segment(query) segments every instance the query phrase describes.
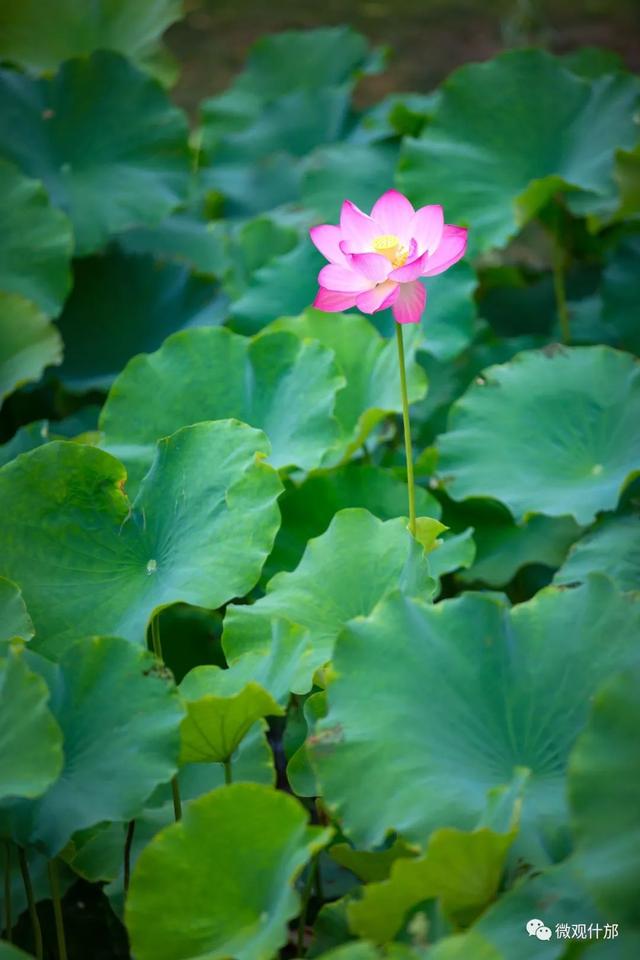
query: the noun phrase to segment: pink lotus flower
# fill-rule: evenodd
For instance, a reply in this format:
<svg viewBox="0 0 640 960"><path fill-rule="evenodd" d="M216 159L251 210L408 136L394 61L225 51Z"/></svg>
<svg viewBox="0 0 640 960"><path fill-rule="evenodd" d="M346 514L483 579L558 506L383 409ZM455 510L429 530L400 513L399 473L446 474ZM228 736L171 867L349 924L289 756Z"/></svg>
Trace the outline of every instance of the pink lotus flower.
<svg viewBox="0 0 640 960"><path fill-rule="evenodd" d="M461 227L444 224L443 209L438 205L425 206L416 211L407 198L396 190L389 190L376 201L369 216L347 199L342 206L339 226L321 225L310 229L311 240L329 262L318 275L319 290L313 305L322 311L337 312L356 306L363 312L369 314L391 307L396 321L401 324L419 322L425 308L426 290L418 278L437 275L456 263L465 253L467 242L467 230Z"/></svg>

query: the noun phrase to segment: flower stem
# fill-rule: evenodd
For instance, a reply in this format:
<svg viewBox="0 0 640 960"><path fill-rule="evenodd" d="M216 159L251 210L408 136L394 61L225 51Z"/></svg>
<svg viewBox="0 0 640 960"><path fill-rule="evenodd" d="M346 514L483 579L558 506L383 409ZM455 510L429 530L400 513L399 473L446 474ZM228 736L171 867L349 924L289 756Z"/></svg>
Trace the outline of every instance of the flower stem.
<svg viewBox="0 0 640 960"><path fill-rule="evenodd" d="M554 239L553 274L554 289L557 311L563 343L568 344L571 340L569 311L567 303L565 279L565 269L566 261L565 254L558 239Z"/></svg>
<svg viewBox="0 0 640 960"><path fill-rule="evenodd" d="M12 944L12 930L13 926L12 909L11 861L11 848L10 841L6 840L4 845L5 849L4 893L5 909L5 934L8 942Z"/></svg>
<svg viewBox="0 0 640 960"><path fill-rule="evenodd" d="M59 960L68 960L67 954L65 934L57 869L57 865L55 860L50 860L48 864L49 881L51 890L53 905L56 934L58 953Z"/></svg>
<svg viewBox="0 0 640 960"><path fill-rule="evenodd" d="M229 786L232 782L232 762L231 758L226 759L224 762L225 784Z"/></svg>
<svg viewBox="0 0 640 960"><path fill-rule="evenodd" d="M129 888L131 868L131 851L136 825L136 820L132 819L128 824L124 848L124 892L127 893Z"/></svg>
<svg viewBox="0 0 640 960"><path fill-rule="evenodd" d="M174 813L174 817L176 822L182 819L182 807L178 780L177 776L174 776L171 782Z"/></svg>
<svg viewBox="0 0 640 960"><path fill-rule="evenodd" d="M407 385L403 336L403 329L401 324L395 323L396 333L403 411L403 421L406 461L409 508L409 526L411 534L415 537L416 533L416 520L414 474L411 434Z"/></svg>
<svg viewBox="0 0 640 960"><path fill-rule="evenodd" d="M38 916L29 869L28 862L24 849L18 846L18 854L19 864L28 905L34 943L35 953L37 960L43 960L43 948L42 933Z"/></svg>
<svg viewBox="0 0 640 960"><path fill-rule="evenodd" d="M152 643L154 653L159 660L163 662L163 657L160 630L159 617L157 614L152 618L151 625ZM174 815L176 822L180 820L182 816L182 808L177 775L171 781Z"/></svg>

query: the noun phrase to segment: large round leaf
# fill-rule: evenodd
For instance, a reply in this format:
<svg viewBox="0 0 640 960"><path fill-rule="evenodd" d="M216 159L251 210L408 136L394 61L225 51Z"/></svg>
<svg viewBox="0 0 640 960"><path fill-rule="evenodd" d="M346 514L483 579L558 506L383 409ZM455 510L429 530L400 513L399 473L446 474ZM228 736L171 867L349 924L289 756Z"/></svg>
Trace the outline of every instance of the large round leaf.
<svg viewBox="0 0 640 960"><path fill-rule="evenodd" d="M466 261L461 261L439 275L421 281L427 290L427 307L418 329L420 335L418 347L439 361L451 361L470 345L476 329L477 314L474 295L478 282L475 272ZM373 320L379 330L389 338L395 335L395 321L390 309L374 315Z"/></svg>
<svg viewBox="0 0 640 960"><path fill-rule="evenodd" d="M468 65L458 70L444 83L432 117L420 139L407 140L400 160L399 185L415 204L443 203L449 222L470 224L470 247L475 252L502 245L560 189L583 191L566 201L580 210L598 211L616 207L616 191L613 175L616 150L632 148L640 138L633 118L640 89L638 79L626 73L605 75L594 80L579 77L540 49L507 52L486 63Z"/></svg>
<svg viewBox="0 0 640 960"><path fill-rule="evenodd" d="M304 310L312 303L317 292L317 275L325 261L306 236L300 243L291 250L270 260L256 270L243 294L230 305L231 323L234 329L247 334L256 333L265 327L273 318L288 314L296 314Z"/></svg>
<svg viewBox="0 0 640 960"><path fill-rule="evenodd" d="M18 843L37 843L52 856L57 854L76 831L110 820L128 820L136 816L154 789L171 778L176 771L180 741L179 727L183 716L183 708L174 685L150 654L120 639L92 638L73 643L56 665L34 655L28 660L34 670L41 672L51 689L50 708L64 736L64 766L60 778L38 800L15 802L0 815Z"/></svg>
<svg viewBox="0 0 640 960"><path fill-rule="evenodd" d="M518 829L500 833L484 827L468 832L450 828L443 828L432 833L424 856L417 859L400 858L393 863L389 879L366 885L361 899L348 906L348 914L351 930L375 942L386 942L395 938L409 909L431 898L439 898L443 912L458 926L467 926L496 897L504 869L507 855Z"/></svg>
<svg viewBox="0 0 640 960"><path fill-rule="evenodd" d="M74 227L77 252L83 254L99 248L109 235L137 224L157 224L185 197L189 172L185 117L171 104L157 83L140 73L120 55L101 50L86 58L67 61L54 77L36 81L10 70L0 73L0 153L17 164L29 175L43 181L55 205L67 211Z"/></svg>
<svg viewBox="0 0 640 960"><path fill-rule="evenodd" d="M569 938L575 941L582 939L574 934L574 925L585 924L587 931L591 923L600 925L600 939L604 938L604 923L608 918L600 913L584 884L575 857L570 857L562 862L540 872L534 871L501 895L473 926L476 935L497 950L496 960L539 960L542 953L551 960L567 957L578 944L570 945L562 935L556 937L556 925L568 926ZM540 918L552 930L552 938L542 946L536 936L527 934L526 923L532 918ZM618 953L615 942L613 956L631 960L635 955L632 942L630 952ZM608 945L592 943L588 950L598 957L598 950ZM631 939L627 934L625 945Z"/></svg>
<svg viewBox="0 0 640 960"><path fill-rule="evenodd" d="M343 431L344 459L361 445L374 427L386 414L401 411L401 397L396 346L395 341L382 338L369 321L360 314L327 314L310 308L298 317L281 317L270 326L269 330L288 330L301 337L311 337L334 350L338 366L346 380L346 387L338 394L335 413ZM415 334L406 344L407 372L409 399L412 404L426 394L426 379L421 368L415 361L417 338Z"/></svg>
<svg viewBox="0 0 640 960"><path fill-rule="evenodd" d="M62 358L62 342L58 331L38 307L17 294L9 294L0 291L0 405L6 396L22 384L39 379L46 366L60 363Z"/></svg>
<svg viewBox="0 0 640 960"><path fill-rule="evenodd" d="M128 826L128 822L114 821L75 834L71 843L62 854L77 874L92 882L111 881L106 891L116 915L122 918L124 911L124 865L123 850ZM265 734L266 723L259 721L244 739L233 759L232 767L233 781L258 783L274 787L276 778L272 751ZM134 866L137 859L152 838L163 828L175 822L174 790L173 781L159 786L148 799L143 810L137 814L131 847L130 868ZM190 763L181 766L174 779L177 783L183 811L188 804L225 783L225 774L221 765L213 763Z"/></svg>
<svg viewBox="0 0 640 960"><path fill-rule="evenodd" d="M104 255L77 260L74 265L74 286L58 322L65 344L65 357L60 372L61 379L74 390L108 389L114 378L132 356L141 352L157 349L167 335L186 327L221 322L214 300L217 289L209 279L193 276L183 265L155 259L152 255L126 254L114 244Z"/></svg>
<svg viewBox="0 0 640 960"><path fill-rule="evenodd" d="M623 240L604 268L601 292L601 317L609 335L607 341L640 355L640 337L637 320L637 306L640 295L640 236L633 235Z"/></svg>
<svg viewBox="0 0 640 960"><path fill-rule="evenodd" d="M583 581L591 572L599 572L607 574L621 590L637 590L640 582L640 518L636 515L606 516L573 545L564 563L554 576L554 583L567 584Z"/></svg>
<svg viewBox="0 0 640 960"><path fill-rule="evenodd" d="M314 211L316 219L330 222L338 220L341 199L348 198L362 209L370 209L392 182L398 151L396 143L367 144L342 142L315 150L306 160L302 184L302 198L305 206Z"/></svg>
<svg viewBox="0 0 640 960"><path fill-rule="evenodd" d="M381 842L392 827L408 839L424 842L432 830L446 825L470 830L477 823L490 788L511 783L522 767L529 770L522 809L522 829L532 862L542 857L565 850L567 827L565 772L569 752L587 717L589 698L605 676L632 659L640 616L640 602L617 593L608 579L596 576L578 589L549 588L511 611L494 595L470 594L432 606L398 595L389 597L367 618L349 623L335 646L333 665L335 679L328 688L329 714L318 725L309 747L326 799L355 843L364 846Z"/></svg>
<svg viewBox="0 0 640 960"><path fill-rule="evenodd" d="M637 732L640 721L640 667L636 667L608 681L596 695L588 725L572 753L569 766L569 794L577 843L577 862L585 883L602 909L611 920L619 921L626 927L640 927L638 900L640 893L637 867L640 856L640 756L637 746Z"/></svg>
<svg viewBox="0 0 640 960"><path fill-rule="evenodd" d="M0 446L0 466L3 466L22 453L28 452L53 440L73 439L82 442L97 442L97 421L100 408L96 405L91 404L81 408L76 412L60 420L52 420L44 419L30 422L19 428L10 440Z"/></svg>
<svg viewBox="0 0 640 960"><path fill-rule="evenodd" d="M17 948L6 942L2 941L0 944L0 960L31 960L31 957Z"/></svg>
<svg viewBox="0 0 640 960"><path fill-rule="evenodd" d="M256 95L249 97L233 89L204 104L203 142L206 155L211 153L207 148L216 139L212 165L203 171L206 188L220 192L225 197L225 211L232 216L252 215L298 199L300 192L300 180L304 157L319 145L335 142L343 137L349 118L350 85L293 90L266 102ZM251 107L241 128L230 131L218 138L220 120L231 101L238 101L244 106L249 103ZM208 117L213 118L213 130L209 130Z"/></svg>
<svg viewBox="0 0 640 960"><path fill-rule="evenodd" d="M268 716L279 716L284 713L283 709L266 690L254 681L244 683L236 678L236 673L233 669L223 670L214 665L205 665L193 668L180 683L180 693L186 708L186 715L181 726L181 746L180 759L182 763L204 762L215 763L224 763L229 761L249 731L258 720Z"/></svg>
<svg viewBox="0 0 640 960"><path fill-rule="evenodd" d="M308 826L305 809L289 795L255 785L239 784L216 790L190 804L181 822L165 829L144 850L136 865L126 905L126 922L135 956L140 960L214 960L233 956L239 960L269 960L287 940L287 924L298 912L299 899L290 886L311 856L325 844L332 831Z"/></svg>
<svg viewBox="0 0 640 960"><path fill-rule="evenodd" d="M295 465L307 470L317 466L330 447L338 441L339 427L333 416L336 392L344 383L329 349L309 340L302 341L288 333L276 333L250 340L219 327L188 330L170 337L156 353L134 358L114 383L100 418L105 447L123 460L134 483L146 472L155 452L155 441L186 425L205 420L236 418L264 430L271 443L270 463L279 468Z"/></svg>
<svg viewBox="0 0 640 960"><path fill-rule="evenodd" d="M337 512L346 508L363 507L382 520L389 520L407 514L407 483L392 472L372 465L351 463L331 471L320 471L312 473L298 486L292 484L286 488L280 503L282 522L273 551L267 563L267 569L275 573L282 569L291 570L298 564L309 540L325 532ZM416 511L419 516L440 517L440 503L422 487L416 487Z"/></svg>
<svg viewBox="0 0 640 960"><path fill-rule="evenodd" d="M30 669L20 648L10 648L0 662L0 800L15 797L36 797L45 792L60 773L62 766L62 733L48 706L49 690L44 680Z"/></svg>
<svg viewBox="0 0 640 960"><path fill-rule="evenodd" d="M155 42L169 25L180 17L182 4L180 0L95 0L88 6L83 0L56 0L55 13L44 27L43 20L43 8L38 0L8 0L0 10L0 55L5 59L16 62L35 71L51 71L56 69L59 63L72 57L86 56L99 49L115 50L139 60L154 51Z"/></svg>
<svg viewBox="0 0 640 960"><path fill-rule="evenodd" d="M303 159L315 147L342 139L350 124L350 94L358 72L375 65L364 37L345 27L309 31L295 31L262 38L252 49L247 67L227 92L203 102L202 144L205 161L213 159L212 166L204 170L206 186L223 194L227 211L234 215L250 215L299 198ZM300 310L310 302L310 298L298 306L284 309Z"/></svg>
<svg viewBox="0 0 640 960"><path fill-rule="evenodd" d="M440 459L438 469L451 496L458 500L475 496L491 497L504 502L518 521L530 513L574 517L579 524L590 524L598 511L614 508L624 487L640 470L640 434L635 426L640 419L640 369L633 357L602 346L524 352L505 365L489 368L452 407L448 432L439 438Z"/></svg>
<svg viewBox="0 0 640 960"><path fill-rule="evenodd" d="M12 164L0 159L0 289L23 296L52 316L59 312L70 283L69 261L72 247L71 226L65 214L51 206L42 184L23 176L19 169Z"/></svg>
<svg viewBox="0 0 640 960"><path fill-rule="evenodd" d="M528 516L523 522L516 524L504 506L493 500L471 500L463 502L446 501L443 513L444 522L452 529L463 530L468 525L473 525L473 536L477 549L474 562L470 568L459 574L459 579L466 584L481 582L494 587L507 585L520 569L528 565L541 565L555 569L562 564L572 543L578 539L584 530L569 516L553 518L538 514Z"/></svg>
<svg viewBox="0 0 640 960"><path fill-rule="evenodd" d="M271 642L272 623L281 618L303 627L307 634L307 643L298 654L297 673L291 689L302 694L309 689L315 671L331 659L335 639L345 623L353 617L366 616L388 591L404 587L413 594L430 597L433 586L422 549L408 532L406 519L400 518L382 522L363 509L349 509L338 512L324 535L310 542L298 566L294 571L277 574L268 584L266 595L252 605L232 605L227 610L222 641L229 660L247 652L267 648Z"/></svg>
<svg viewBox="0 0 640 960"><path fill-rule="evenodd" d="M174 261L188 266L199 274L220 276L229 265L227 222L223 220L208 221L188 210L173 214L155 226L134 228L119 235L118 242L126 252L144 254L150 253L159 258Z"/></svg>
<svg viewBox="0 0 640 960"><path fill-rule="evenodd" d="M18 587L9 580L0 577L0 642L7 641L16 638L28 640L33 636L33 625L20 591Z"/></svg>
<svg viewBox="0 0 640 960"><path fill-rule="evenodd" d="M373 72L378 64L376 57L371 54L366 38L349 27L340 26L307 31L293 30L274 35L265 35L253 46L246 68L235 84L242 90L255 92L265 98L275 98L296 89L312 89L324 86L339 85L363 72Z"/></svg>
<svg viewBox="0 0 640 960"><path fill-rule="evenodd" d="M190 426L159 443L154 463L132 503L123 490L127 474L118 460L95 448L70 442L53 442L13 461L0 470L0 500L13 505L0 518L0 538L3 544L1 569L23 589L39 642L64 644L65 639L103 632L144 643L147 624L154 610L178 601L214 608L247 591L255 584L280 522L276 500L281 488L276 472L261 460L270 450L263 434L235 421L221 421Z"/></svg>

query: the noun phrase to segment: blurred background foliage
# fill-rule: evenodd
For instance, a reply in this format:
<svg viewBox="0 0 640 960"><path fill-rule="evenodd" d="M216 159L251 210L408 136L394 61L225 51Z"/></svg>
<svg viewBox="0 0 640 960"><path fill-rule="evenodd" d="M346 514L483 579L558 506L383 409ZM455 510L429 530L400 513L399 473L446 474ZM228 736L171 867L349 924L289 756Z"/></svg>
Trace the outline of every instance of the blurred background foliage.
<svg viewBox="0 0 640 960"><path fill-rule="evenodd" d="M187 0L187 16L168 30L165 43L180 66L180 75L173 93L175 101L193 114L203 96L224 90L243 66L250 46L265 33L348 24L366 36L374 45L387 45L390 55L384 74L363 78L356 97L360 106L370 106L388 93L403 90L428 91L445 78L453 69L471 60L486 60L508 46L539 45L560 54L585 46L604 47L618 53L632 71L640 70L640 4L635 0L324 0L318 3L313 0Z"/></svg>

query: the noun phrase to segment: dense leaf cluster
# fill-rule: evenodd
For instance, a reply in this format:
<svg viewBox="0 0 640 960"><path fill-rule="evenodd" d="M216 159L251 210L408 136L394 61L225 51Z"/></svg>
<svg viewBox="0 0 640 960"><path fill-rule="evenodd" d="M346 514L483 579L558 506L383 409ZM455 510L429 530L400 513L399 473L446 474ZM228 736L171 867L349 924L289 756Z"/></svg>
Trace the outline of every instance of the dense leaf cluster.
<svg viewBox="0 0 640 960"><path fill-rule="evenodd" d="M87 4L66 0L47 30L41 30L39 3L26 0L0 12L0 465L0 836L5 846L2 936L37 952L24 912L26 867L38 902L49 899L48 862L71 900L79 880L99 886L126 928L135 960L268 960L281 952L346 959L513 960L577 956L582 947L606 958L639 956L640 763L639 518L640 425L640 82L609 54L589 49L560 59L539 50L519 50L461 68L429 95L397 94L360 113L351 99L359 77L382 68L383 57L347 28L265 37L229 91L205 101L193 133L167 93L174 71L157 38L180 11L176 0ZM421 542L408 534L399 381L390 315L323 314L310 308L322 259L307 238L309 225L335 219L345 196L365 208L394 183L416 204L443 203L448 220L469 226L471 256L428 284L427 317L406 339ZM554 929L583 922L620 927L617 943L570 943ZM544 946L524 929L538 915L554 934ZM3 941L1 960L25 955Z"/></svg>

